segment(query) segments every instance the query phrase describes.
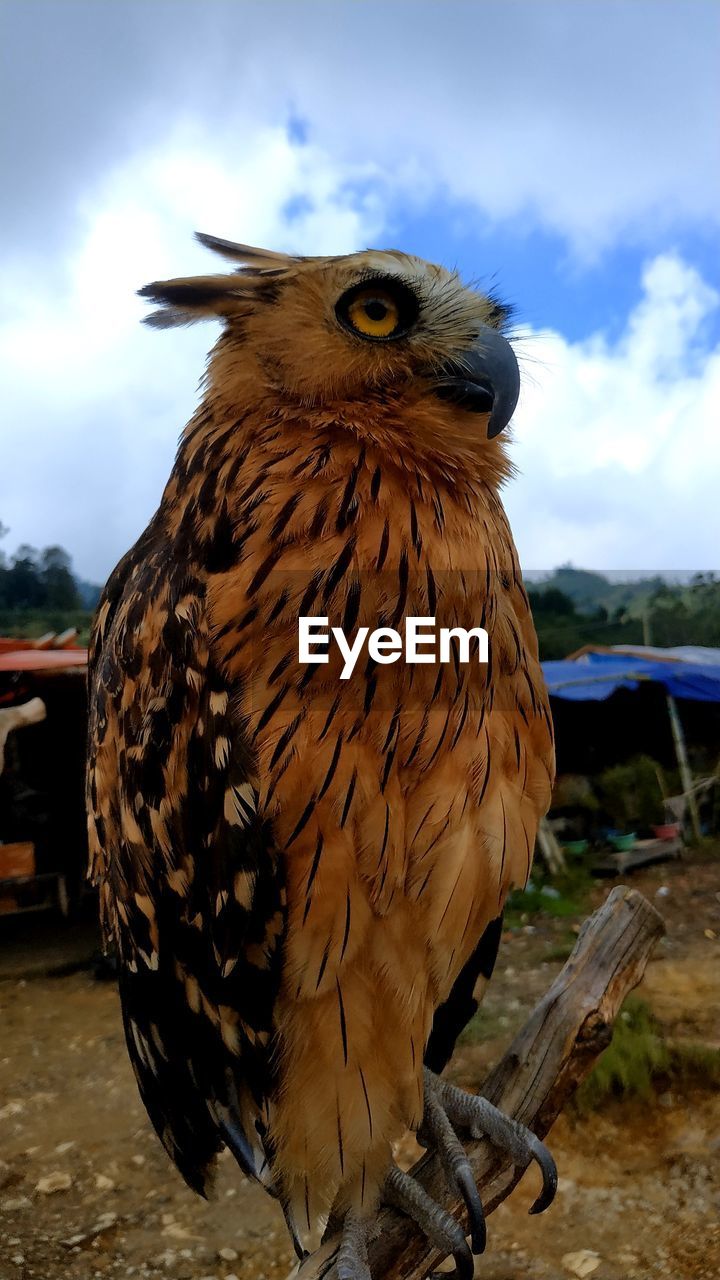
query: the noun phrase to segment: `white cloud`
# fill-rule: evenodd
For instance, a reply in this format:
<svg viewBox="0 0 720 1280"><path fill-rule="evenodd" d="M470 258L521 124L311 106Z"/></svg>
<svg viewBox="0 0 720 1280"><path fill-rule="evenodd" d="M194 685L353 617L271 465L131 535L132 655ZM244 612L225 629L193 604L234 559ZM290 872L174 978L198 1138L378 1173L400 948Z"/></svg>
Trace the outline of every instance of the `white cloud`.
<svg viewBox="0 0 720 1280"><path fill-rule="evenodd" d="M113 170L83 198L78 243L65 262L62 282L25 279L17 269L2 280L3 310L8 318L0 328L0 376L4 389L3 467L0 476L0 512L11 533L4 545L62 543L72 552L79 573L101 580L142 529L157 504L172 463L178 435L196 405L196 389L213 336L212 324L168 334L150 332L138 323L147 310L133 290L152 279L217 269L218 263L191 240L193 228L222 232L240 224L250 242L317 252L346 252L376 237L380 219L371 198L357 199L353 185L367 173L354 165L335 165L319 147L293 147L283 128L259 130L241 156L233 155L232 138L203 136L196 128L182 127L167 140ZM299 201L295 215L287 213L291 201Z"/></svg>
<svg viewBox="0 0 720 1280"><path fill-rule="evenodd" d="M306 252L344 252L379 239L383 234L382 178L371 166L339 159L318 144L294 144L281 126L214 129L212 133L186 118L161 139L108 170L81 196L74 247L52 274L29 279L27 264L17 259L0 278L9 318L0 330L0 368L8 433L0 478L0 517L12 528L6 547L25 541L66 544L83 574L100 580L135 538L155 508L172 462L177 436L193 409L213 326L152 334L138 324L145 310L133 289L151 279L215 268L211 258L190 239L194 227ZM718 307L718 296L691 266L674 256L661 256L646 265L642 299L613 344L601 333L574 344L557 334L534 335L525 345L525 389L517 419L515 457L523 473L506 495L524 562L531 568L546 568L567 560L600 568L711 568L720 540L720 507L715 492L720 446L712 409L718 404L720 353L708 351L703 336L707 319Z"/></svg>
<svg viewBox="0 0 720 1280"><path fill-rule="evenodd" d="M717 426L720 401L720 346L710 351L703 340L704 322L720 307L720 295L678 256L663 255L648 263L643 275L643 296L619 340L611 345L601 334L574 344L555 333L533 335L524 343L526 381L515 423L514 456L522 475L508 490L507 503L524 565L531 569L547 569L564 562L601 569L717 569L720 540L720 506L716 491L720 470L720 433Z"/></svg>
<svg viewBox="0 0 720 1280"><path fill-rule="evenodd" d="M383 174L396 199L426 204L442 194L497 223L514 220L520 231L544 226L586 257L631 236L639 243L660 227L717 228L720 205L720 167L717 163L716 123L720 110L720 7L707 0L497 0L451 5L347 0L229 4L224 0L127 0L120 5L43 4L6 0L11 15L5 114L18 125L5 133L15 177L8 191L6 215L22 237L42 219L51 237L69 199L107 164L107 156L133 156L178 120L197 126L203 147L220 135L235 140L230 164L241 166L256 154L261 133L294 112L305 120L312 139L336 168L369 167ZM229 200L226 210L230 231L245 238L253 204ZM290 160L280 146L256 172L272 193L281 178L274 161ZM186 175L164 171L180 209L190 198ZM48 226L48 192L52 192L52 226Z"/></svg>

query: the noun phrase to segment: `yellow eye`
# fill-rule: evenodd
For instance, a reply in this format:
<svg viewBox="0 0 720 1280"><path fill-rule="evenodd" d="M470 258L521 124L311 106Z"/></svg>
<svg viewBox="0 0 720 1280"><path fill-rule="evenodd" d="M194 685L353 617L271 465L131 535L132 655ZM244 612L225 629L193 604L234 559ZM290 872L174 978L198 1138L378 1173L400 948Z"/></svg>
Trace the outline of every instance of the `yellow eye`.
<svg viewBox="0 0 720 1280"><path fill-rule="evenodd" d="M349 290L341 297L336 307L337 318L344 327L357 336L374 341L386 341L403 336L417 318L419 307L414 292L401 281L382 277L360 283Z"/></svg>
<svg viewBox="0 0 720 1280"><path fill-rule="evenodd" d="M387 291L369 288L357 294L348 309L347 315L352 327L365 336L387 338L398 328L400 318L399 309L394 299Z"/></svg>

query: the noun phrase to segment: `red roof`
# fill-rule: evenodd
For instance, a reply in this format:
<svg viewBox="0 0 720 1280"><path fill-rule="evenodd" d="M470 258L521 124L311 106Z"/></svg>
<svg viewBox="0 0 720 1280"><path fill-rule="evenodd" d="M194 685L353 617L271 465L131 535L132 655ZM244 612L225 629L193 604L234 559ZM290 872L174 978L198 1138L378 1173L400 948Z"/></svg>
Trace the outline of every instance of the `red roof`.
<svg viewBox="0 0 720 1280"><path fill-rule="evenodd" d="M32 648L38 647L32 640L27 640L11 637L6 637L0 636L0 654L11 651Z"/></svg>
<svg viewBox="0 0 720 1280"><path fill-rule="evenodd" d="M87 666L87 649L37 649L20 647L10 651L0 651L0 671L7 672L60 670Z"/></svg>

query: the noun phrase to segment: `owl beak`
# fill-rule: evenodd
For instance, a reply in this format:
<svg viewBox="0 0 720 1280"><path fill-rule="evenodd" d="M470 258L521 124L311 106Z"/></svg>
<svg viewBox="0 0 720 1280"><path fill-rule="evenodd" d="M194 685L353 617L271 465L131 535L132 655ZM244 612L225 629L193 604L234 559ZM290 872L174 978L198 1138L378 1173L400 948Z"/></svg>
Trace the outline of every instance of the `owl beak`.
<svg viewBox="0 0 720 1280"><path fill-rule="evenodd" d="M489 439L495 437L508 425L518 401L520 386L520 376L516 356L510 344L498 330L484 325L472 348L457 359L446 363L441 372L435 379L434 391L437 396L473 413L489 414L487 433Z"/></svg>

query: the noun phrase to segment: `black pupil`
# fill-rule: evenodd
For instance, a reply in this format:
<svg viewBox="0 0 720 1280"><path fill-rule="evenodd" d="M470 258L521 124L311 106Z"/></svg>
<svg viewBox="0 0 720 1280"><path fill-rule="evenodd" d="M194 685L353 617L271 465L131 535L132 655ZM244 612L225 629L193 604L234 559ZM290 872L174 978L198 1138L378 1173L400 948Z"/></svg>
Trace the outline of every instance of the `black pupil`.
<svg viewBox="0 0 720 1280"><path fill-rule="evenodd" d="M384 320L388 313L388 306L382 299L370 299L366 301L364 309L367 316L370 320L377 322Z"/></svg>

